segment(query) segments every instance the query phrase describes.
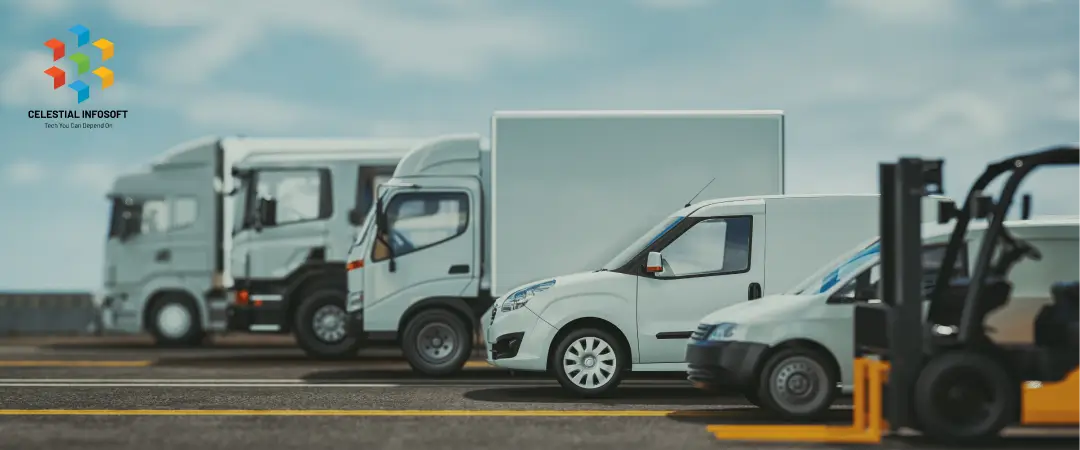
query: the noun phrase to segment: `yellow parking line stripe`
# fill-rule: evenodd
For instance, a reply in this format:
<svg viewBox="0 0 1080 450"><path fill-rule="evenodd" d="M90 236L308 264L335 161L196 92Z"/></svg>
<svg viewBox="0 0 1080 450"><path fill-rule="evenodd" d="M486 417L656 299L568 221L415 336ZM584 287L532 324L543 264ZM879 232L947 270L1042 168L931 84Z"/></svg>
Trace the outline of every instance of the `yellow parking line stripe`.
<svg viewBox="0 0 1080 450"><path fill-rule="evenodd" d="M145 360L117 361L96 361L40 360L0 360L0 367L147 367L152 365L155 361Z"/></svg>
<svg viewBox="0 0 1080 450"><path fill-rule="evenodd" d="M150 409L134 410L111 410L34 409L0 409L0 416L29 415L70 415L74 416L87 415L142 416L318 416L415 417L457 416L462 417L656 417L673 416L720 417L736 411L683 411L661 410L154 410Z"/></svg>

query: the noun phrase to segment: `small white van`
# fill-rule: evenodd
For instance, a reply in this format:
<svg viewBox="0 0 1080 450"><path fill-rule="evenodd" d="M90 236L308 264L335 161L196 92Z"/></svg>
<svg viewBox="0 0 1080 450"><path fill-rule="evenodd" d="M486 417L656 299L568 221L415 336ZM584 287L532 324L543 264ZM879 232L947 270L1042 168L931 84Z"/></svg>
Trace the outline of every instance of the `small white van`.
<svg viewBox="0 0 1080 450"><path fill-rule="evenodd" d="M552 371L564 388L583 396L601 395L617 387L625 371L686 371L685 344L702 316L723 306L754 303L763 296L784 292L804 276L844 250L877 234L879 195L863 195L815 195L761 196L707 200L678 210L626 247L598 270L545 279L517 287L497 300L483 320L488 362L494 365L520 371Z"/></svg>
<svg viewBox="0 0 1080 450"><path fill-rule="evenodd" d="M855 302L880 302L879 294L866 295L877 290L879 242L876 238L848 252L783 295L776 295L720 309L704 317L687 345L688 379L701 389L739 388L752 403L790 418L810 418L828 409L837 393L851 393L854 352L853 343L853 315ZM1044 255L1040 261L1024 260L1011 271L1012 301L987 317L986 324L996 342L1030 343L1033 339L1033 319L1041 307L1051 302L1049 287L1055 282L1076 280L1080 269L1078 258L1080 217L1044 217L1004 223L1013 236L1031 243ZM953 225L924 224L923 267L927 274L924 287L932 286ZM966 237L967 247L958 259L957 277L968 277L968 266L976 255L986 225L984 221L971 223ZM874 289L856 294L855 286L865 282Z"/></svg>

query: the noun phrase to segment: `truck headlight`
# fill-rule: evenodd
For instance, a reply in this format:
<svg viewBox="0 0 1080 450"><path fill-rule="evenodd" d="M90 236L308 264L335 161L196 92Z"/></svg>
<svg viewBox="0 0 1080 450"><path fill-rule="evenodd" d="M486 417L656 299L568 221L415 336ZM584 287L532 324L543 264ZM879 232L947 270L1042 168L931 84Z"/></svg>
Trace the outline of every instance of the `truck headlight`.
<svg viewBox="0 0 1080 450"><path fill-rule="evenodd" d="M737 328L737 325L733 323L720 323L715 326L705 339L708 341L722 341L730 339L734 336L735 329Z"/></svg>
<svg viewBox="0 0 1080 450"><path fill-rule="evenodd" d="M537 284L518 290L507 296L505 301L502 302L499 310L502 312L509 312L521 308L533 297L538 293L547 290L555 284L555 280L550 280L545 282Z"/></svg>
<svg viewBox="0 0 1080 450"><path fill-rule="evenodd" d="M350 312L362 309L363 305L363 291L358 291L356 292L349 292L347 296L346 308L347 312Z"/></svg>

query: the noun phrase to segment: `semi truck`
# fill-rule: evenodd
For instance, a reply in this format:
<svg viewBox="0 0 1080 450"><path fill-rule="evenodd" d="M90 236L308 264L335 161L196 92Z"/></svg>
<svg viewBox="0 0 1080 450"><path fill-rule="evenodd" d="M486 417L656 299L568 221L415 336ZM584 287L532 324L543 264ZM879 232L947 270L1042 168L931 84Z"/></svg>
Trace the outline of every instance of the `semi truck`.
<svg viewBox="0 0 1080 450"><path fill-rule="evenodd" d="M357 167L389 174L403 152L386 155L396 149L407 149L412 144L408 141L256 138L225 136L191 140L173 147L142 170L121 175L114 182L107 196L111 204L110 222L105 250L104 285L98 303L103 328L108 331L129 333L150 332L158 345L200 345L207 334L228 331L228 289L233 283L229 262L232 233L234 197L228 195L235 187L232 167L243 158L284 168L317 163L316 155L329 152L371 155L371 160L358 156L351 176L337 180L338 199L351 199L369 187L361 183ZM361 207L371 202L358 200L356 204ZM363 213L353 218L359 224Z"/></svg>
<svg viewBox="0 0 1080 450"><path fill-rule="evenodd" d="M780 194L784 189L784 117L782 111L510 111L493 113L489 139L477 134L441 136L418 147L405 156L379 195L376 207L348 255L348 294L349 333L366 341L396 341L413 370L433 377L458 372L470 356L483 312L508 290L530 280L601 267L601 263L649 227L698 195L721 196Z"/></svg>

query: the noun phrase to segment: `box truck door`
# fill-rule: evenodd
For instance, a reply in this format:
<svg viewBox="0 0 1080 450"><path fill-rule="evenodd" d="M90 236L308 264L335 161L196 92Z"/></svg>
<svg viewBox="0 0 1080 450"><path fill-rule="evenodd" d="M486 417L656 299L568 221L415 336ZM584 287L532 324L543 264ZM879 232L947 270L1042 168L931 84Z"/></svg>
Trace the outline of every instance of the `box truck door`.
<svg viewBox="0 0 1080 450"><path fill-rule="evenodd" d="M385 205L387 230L380 230L365 268L365 329L370 332L396 330L401 316L411 304L429 297L464 292L479 273L476 254L478 234L478 201L474 196L477 191L460 188L428 188L422 191L403 191L391 194ZM391 251L395 268L390 271Z"/></svg>
<svg viewBox="0 0 1080 450"><path fill-rule="evenodd" d="M761 213L721 217L698 217L687 219L690 223L677 237L658 248L663 260L663 271L651 276L639 277L637 302L640 363L676 363L684 361L686 342L702 317L718 309L740 302L744 302L760 296L764 281L764 248L765 214Z"/></svg>

